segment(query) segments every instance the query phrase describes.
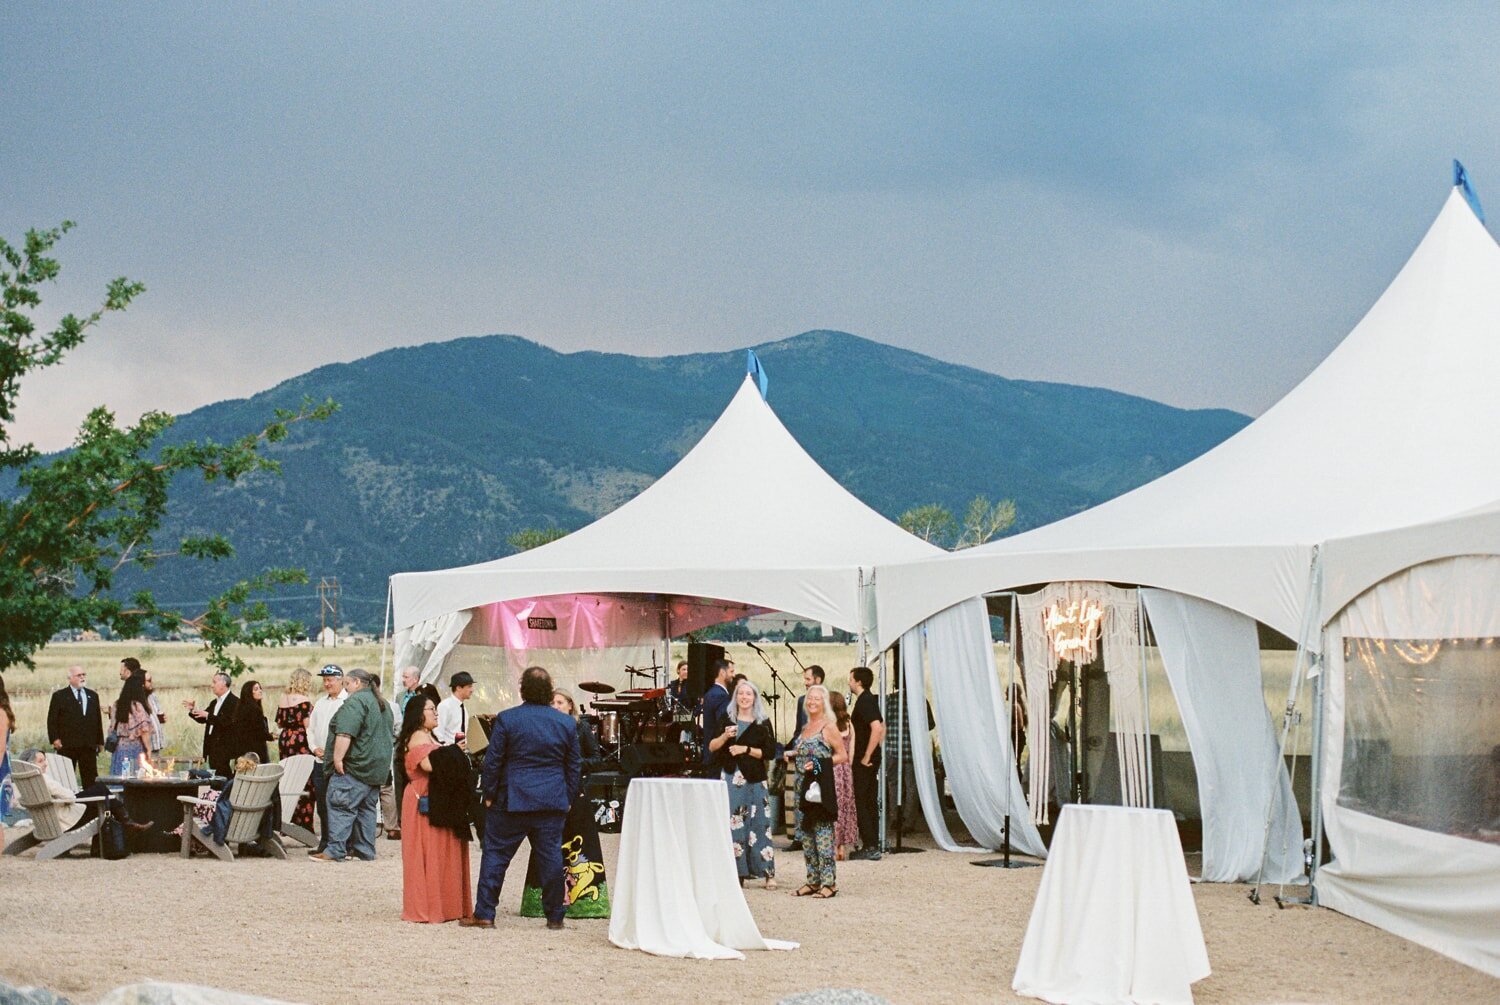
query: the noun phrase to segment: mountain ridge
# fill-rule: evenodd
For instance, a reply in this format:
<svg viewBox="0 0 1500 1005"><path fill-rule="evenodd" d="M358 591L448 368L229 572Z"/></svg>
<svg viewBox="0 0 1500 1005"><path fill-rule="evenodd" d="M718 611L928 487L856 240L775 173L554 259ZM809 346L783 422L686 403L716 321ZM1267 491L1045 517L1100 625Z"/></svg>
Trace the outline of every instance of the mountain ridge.
<svg viewBox="0 0 1500 1005"><path fill-rule="evenodd" d="M269 452L283 464L283 476L256 475L237 485L179 482L160 538L223 530L237 546L236 558L217 564L163 563L146 582L132 576L125 589L149 582L164 597L207 596L228 582L272 565L301 565L314 578L337 575L351 606L349 619L367 628L379 623L385 578L393 572L461 565L510 553L504 537L526 526L577 528L626 501L670 468L716 419L744 379L744 349L649 358L592 350L564 353L516 335L486 335L388 349L351 362L322 365L248 397L216 402L180 416L170 438L230 438L263 424L275 408L294 408L306 397L338 400L341 410L329 422L299 425ZM806 451L848 490L891 519L913 506L936 501L959 513L974 495L1017 500L1019 530L1050 522L1128 490L1192 459L1242 428L1250 418L1224 409L1180 409L1113 390L1008 378L842 332L815 330L753 346L769 375L769 403ZM308 621L317 606L288 604L285 612Z"/></svg>

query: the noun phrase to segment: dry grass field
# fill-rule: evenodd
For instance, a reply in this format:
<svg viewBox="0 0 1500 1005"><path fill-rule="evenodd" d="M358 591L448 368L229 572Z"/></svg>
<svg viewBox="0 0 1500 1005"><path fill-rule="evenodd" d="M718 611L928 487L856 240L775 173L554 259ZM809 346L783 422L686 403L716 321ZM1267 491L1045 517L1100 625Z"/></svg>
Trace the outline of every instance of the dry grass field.
<svg viewBox="0 0 1500 1005"><path fill-rule="evenodd" d="M167 755L192 757L201 751L201 727L185 716L181 701L192 697L202 704L210 694L209 683L213 670L203 659L197 644L141 642L63 643L48 646L37 655L37 671L14 667L3 675L17 715L17 730L11 749L45 745L45 718L50 692L64 685L69 666L83 665L89 674L88 682L108 703L118 694L119 660L134 655L150 670L163 708L167 715ZM293 668L304 667L314 671L326 662L336 662L347 669L359 666L375 671L381 666L380 645L328 647L291 647L235 650L254 668L253 676L267 691L266 707L273 710ZM1161 735L1164 750L1187 750L1187 743L1176 704L1155 650L1149 650L1147 661L1153 731ZM858 663L859 650L856 644L806 643L795 647L803 663L824 665L831 685L847 689L847 671ZM1267 651L1261 655L1268 708L1279 725L1295 653ZM770 674L762 660L744 644L732 643L725 646L733 660L763 690L770 691ZM783 678L801 692L799 668L782 646L763 647ZM1009 662L1008 646L996 644L996 661L1003 685ZM578 675L612 679L603 665ZM673 643L672 662L686 657L686 645ZM1302 753L1307 753L1311 735L1304 729ZM247 678L236 681L236 691Z"/></svg>

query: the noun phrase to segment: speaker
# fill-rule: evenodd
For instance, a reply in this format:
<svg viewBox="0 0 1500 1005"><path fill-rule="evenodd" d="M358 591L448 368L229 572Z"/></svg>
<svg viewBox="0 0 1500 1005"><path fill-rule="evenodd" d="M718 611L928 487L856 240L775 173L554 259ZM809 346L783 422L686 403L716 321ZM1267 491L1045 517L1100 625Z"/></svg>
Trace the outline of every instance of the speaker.
<svg viewBox="0 0 1500 1005"><path fill-rule="evenodd" d="M687 700L690 708L695 708L715 679L716 673L713 665L716 660L724 658L726 650L722 646L710 643L689 642L688 657L689 671L687 685Z"/></svg>
<svg viewBox="0 0 1500 1005"><path fill-rule="evenodd" d="M676 774L682 771L686 763L686 751L680 743L650 742L624 745L620 753L621 772L629 776Z"/></svg>

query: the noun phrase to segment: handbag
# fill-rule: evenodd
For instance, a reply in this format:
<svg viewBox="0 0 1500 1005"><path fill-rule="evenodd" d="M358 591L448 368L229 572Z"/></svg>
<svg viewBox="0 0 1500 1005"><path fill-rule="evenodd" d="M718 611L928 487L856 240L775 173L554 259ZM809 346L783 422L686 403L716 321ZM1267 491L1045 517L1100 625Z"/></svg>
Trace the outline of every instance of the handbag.
<svg viewBox="0 0 1500 1005"><path fill-rule="evenodd" d="M820 783L814 779L807 787L804 794L804 801L819 804L823 803L823 798Z"/></svg>
<svg viewBox="0 0 1500 1005"><path fill-rule="evenodd" d="M421 815L425 816L429 815L429 806L430 808L429 796L424 795L419 797L418 804L418 811Z"/></svg>
<svg viewBox="0 0 1500 1005"><path fill-rule="evenodd" d="M108 752L112 753L116 751L118 746L118 734L115 729L111 729L105 738L104 749Z"/></svg>
<svg viewBox="0 0 1500 1005"><path fill-rule="evenodd" d="M101 813L99 835L98 837L101 857L106 860L119 860L128 857L129 853L126 831L123 823L108 809L103 809Z"/></svg>

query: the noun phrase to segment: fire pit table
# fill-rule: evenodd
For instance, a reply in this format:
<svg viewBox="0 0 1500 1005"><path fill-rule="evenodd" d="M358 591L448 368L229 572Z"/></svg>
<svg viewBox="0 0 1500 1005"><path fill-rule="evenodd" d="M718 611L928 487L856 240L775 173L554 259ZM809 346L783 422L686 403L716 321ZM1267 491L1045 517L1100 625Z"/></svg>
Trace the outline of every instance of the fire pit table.
<svg viewBox="0 0 1500 1005"><path fill-rule="evenodd" d="M127 811L133 821L151 821L150 830L130 833L130 845L132 852L176 854L181 850L181 837L171 833L182 824L182 805L176 800L180 795L198 796L204 788L221 789L227 780L221 777L204 778L160 777L130 777L105 775L98 779L111 788L122 790Z"/></svg>

